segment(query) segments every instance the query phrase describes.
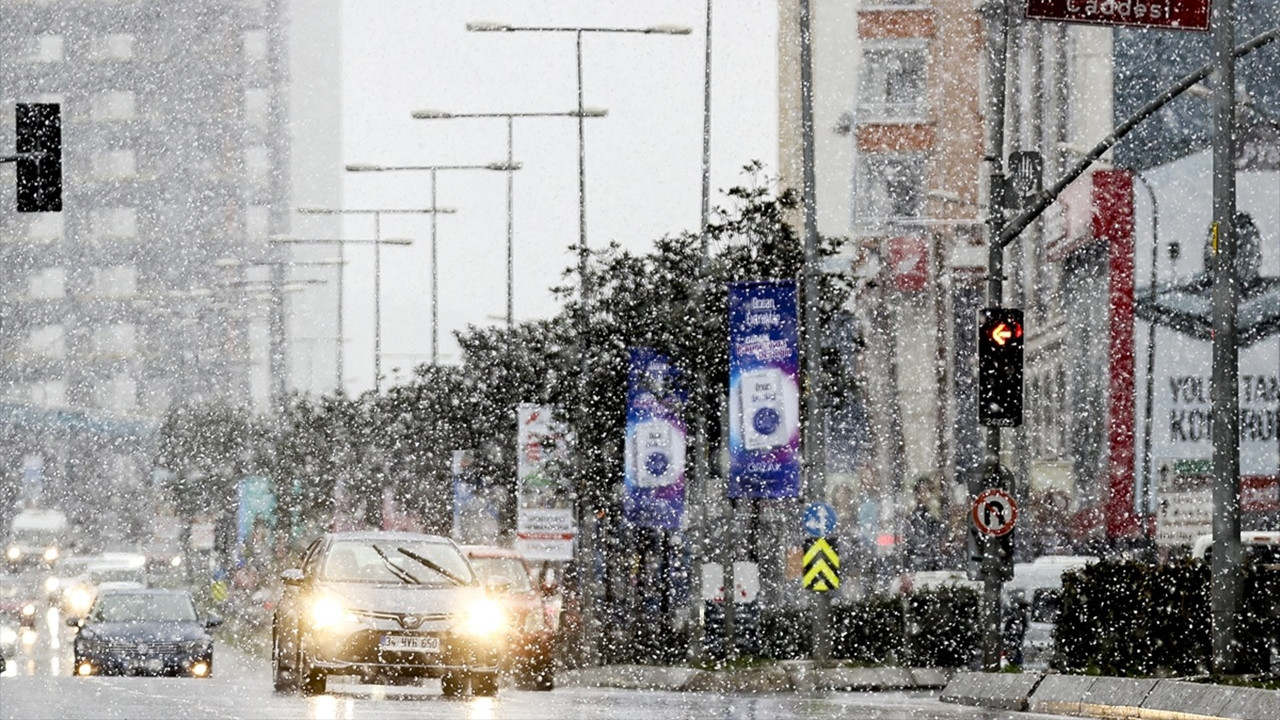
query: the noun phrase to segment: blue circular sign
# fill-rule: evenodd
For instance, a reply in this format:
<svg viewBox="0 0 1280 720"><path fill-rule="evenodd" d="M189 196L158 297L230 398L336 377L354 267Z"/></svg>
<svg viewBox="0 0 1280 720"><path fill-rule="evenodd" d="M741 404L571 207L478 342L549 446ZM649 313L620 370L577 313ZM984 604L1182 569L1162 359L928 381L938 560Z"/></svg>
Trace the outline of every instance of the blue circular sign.
<svg viewBox="0 0 1280 720"><path fill-rule="evenodd" d="M776 409L769 407L764 407L757 410L753 416L752 423L754 430L761 435L771 435L777 430L781 423L781 417Z"/></svg>
<svg viewBox="0 0 1280 720"><path fill-rule="evenodd" d="M648 455L645 461L645 468L653 477L662 476L667 470L670 463L668 457L663 453L659 452L655 452Z"/></svg>
<svg viewBox="0 0 1280 720"><path fill-rule="evenodd" d="M805 510L802 521L803 530L809 535L815 537L829 536L834 530L837 522L836 512L832 506L826 503L819 502L810 504Z"/></svg>

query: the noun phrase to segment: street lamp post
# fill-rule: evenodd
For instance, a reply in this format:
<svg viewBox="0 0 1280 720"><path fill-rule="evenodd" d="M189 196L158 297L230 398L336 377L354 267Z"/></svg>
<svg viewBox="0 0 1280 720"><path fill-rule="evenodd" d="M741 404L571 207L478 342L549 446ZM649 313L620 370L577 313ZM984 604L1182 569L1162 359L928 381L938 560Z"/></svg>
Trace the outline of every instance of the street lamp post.
<svg viewBox="0 0 1280 720"><path fill-rule="evenodd" d="M325 284L325 280L313 279L300 279L286 284L284 274L285 268L336 265L337 260L300 261L277 260L273 261L246 261L231 257L218 259L213 263L218 267L243 269L253 267L264 267L269 269L270 275L265 281L246 278L232 281L227 285L241 287L265 284L268 288L270 306L268 334L269 338L269 374L271 378L271 399L273 410L282 411L285 396L288 391L288 373L286 365L287 343L284 298L285 293L300 290L304 285Z"/></svg>
<svg viewBox="0 0 1280 720"><path fill-rule="evenodd" d="M590 363L585 330L592 292L589 263L589 247L587 241L585 199L585 117L582 42L584 34L686 35L692 33L689 28L665 25L645 27L533 26L524 26L487 22L469 22L466 26L469 31L482 32L519 32L572 34L575 38L578 132L579 232L579 281L581 310L579 314L579 382L584 391L584 400L590 377ZM585 659L589 662L597 660L601 624L594 604L599 594L592 560L585 563L579 563L580 570ZM582 528L584 538L582 550L588 558L595 559L595 512L585 512L579 507L579 515L586 520L586 527ZM584 449L580 447L578 451L580 480L585 480L586 464L583 459ZM577 412L586 413L584 407Z"/></svg>
<svg viewBox="0 0 1280 720"><path fill-rule="evenodd" d="M344 251L347 244L370 244L374 246L375 256L374 383L375 392L380 391L381 373L381 309L380 305L381 263L381 245L411 245L412 239L382 239L381 234L381 215L386 214L423 214L453 211L434 207L427 209L354 209L298 208L298 212L304 214L372 214L375 220L375 236L373 240L354 240L346 238L306 238L274 237L271 242L293 244L336 244L339 249L338 264L345 263ZM340 266L338 276L337 290L338 298L336 388L343 388L343 281L344 273Z"/></svg>
<svg viewBox="0 0 1280 720"><path fill-rule="evenodd" d="M432 208L437 208L437 175L439 171L478 170L500 171L507 173L508 183L508 325L511 325L510 270L510 230L511 226L510 201L511 178L513 173L521 167L512 161L508 152L508 161L478 165L404 165L348 164L346 170L352 172L425 171L430 173L430 199ZM432 212L431 221L430 261L431 267L431 361L433 366L438 365L438 304L437 229L436 214Z"/></svg>
<svg viewBox="0 0 1280 720"><path fill-rule="evenodd" d="M514 170L518 165L513 158L513 127L515 118L579 117L582 113L578 111L558 112L499 112L457 113L433 110L420 110L412 113L413 119L502 118L506 118L507 132L507 155L506 164ZM509 329L514 326L513 294L514 280L514 269L513 220L514 215L513 176L509 171L507 178L507 289L506 322ZM596 109L588 109L582 112L588 117L604 117L608 111Z"/></svg>

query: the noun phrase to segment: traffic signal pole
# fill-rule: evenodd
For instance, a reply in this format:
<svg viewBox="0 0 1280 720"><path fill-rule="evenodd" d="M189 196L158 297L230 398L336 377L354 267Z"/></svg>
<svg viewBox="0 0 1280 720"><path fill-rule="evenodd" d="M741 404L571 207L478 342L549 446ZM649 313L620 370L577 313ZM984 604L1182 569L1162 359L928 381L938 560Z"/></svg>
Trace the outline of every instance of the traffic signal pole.
<svg viewBox="0 0 1280 720"><path fill-rule="evenodd" d="M1005 2L996 1L983 4L988 36L988 86L986 116L986 145L988 214L985 223L988 248L987 307L1000 307L1003 301L1004 259L1003 246L1000 241L1005 219L1005 189L1007 181L1004 169L1004 124L1007 84L1008 9ZM983 666L986 671L999 670L1001 630L1001 605L1002 575L997 566L998 559L993 551L997 543L981 541L971 527L970 536L978 541L978 549L982 550L980 572L983 588L980 608ZM999 466L1001 449L1000 427L988 425L986 429L986 444L982 472L970 478L968 483L969 503L973 503L984 489L986 478L995 475L987 470Z"/></svg>

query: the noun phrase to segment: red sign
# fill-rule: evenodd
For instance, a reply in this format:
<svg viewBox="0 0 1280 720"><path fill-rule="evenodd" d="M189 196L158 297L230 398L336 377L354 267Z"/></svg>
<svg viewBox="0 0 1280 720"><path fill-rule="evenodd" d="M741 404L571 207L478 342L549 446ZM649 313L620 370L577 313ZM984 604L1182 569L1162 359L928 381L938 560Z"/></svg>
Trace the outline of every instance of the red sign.
<svg viewBox="0 0 1280 720"><path fill-rule="evenodd" d="M1128 26L1206 31L1210 28L1210 0L1026 0L1024 16L1030 18L1110 26Z"/></svg>
<svg viewBox="0 0 1280 720"><path fill-rule="evenodd" d="M1005 535L1013 529L1017 516L1017 507L1012 495L1001 489L990 487L979 494L972 505L971 518L977 529L984 534L991 536Z"/></svg>
<svg viewBox="0 0 1280 720"><path fill-rule="evenodd" d="M889 261L892 273L894 289L901 292L917 292L924 289L928 280L928 248L924 238L916 236L890 237L888 241Z"/></svg>

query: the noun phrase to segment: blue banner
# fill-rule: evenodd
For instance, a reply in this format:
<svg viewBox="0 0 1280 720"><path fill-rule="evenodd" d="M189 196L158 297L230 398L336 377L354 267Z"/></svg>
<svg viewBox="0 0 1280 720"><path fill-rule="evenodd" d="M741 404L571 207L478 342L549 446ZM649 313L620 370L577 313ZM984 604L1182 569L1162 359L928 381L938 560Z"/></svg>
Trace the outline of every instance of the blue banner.
<svg viewBox="0 0 1280 720"><path fill-rule="evenodd" d="M800 434L797 328L797 289L793 281L757 281L730 284L728 298L729 320L729 363L730 471L728 494L731 498L786 498L799 496L800 486L799 438Z"/></svg>
<svg viewBox="0 0 1280 720"><path fill-rule="evenodd" d="M632 348L630 352L625 450L624 495L624 518L635 525L672 530L679 529L684 509L686 430L681 413L685 398L676 385L676 373L667 358L648 348Z"/></svg>

